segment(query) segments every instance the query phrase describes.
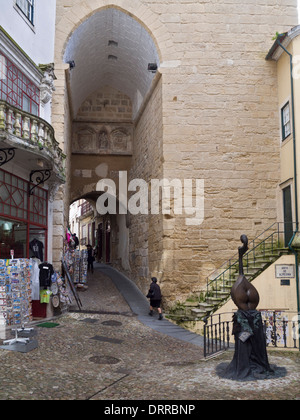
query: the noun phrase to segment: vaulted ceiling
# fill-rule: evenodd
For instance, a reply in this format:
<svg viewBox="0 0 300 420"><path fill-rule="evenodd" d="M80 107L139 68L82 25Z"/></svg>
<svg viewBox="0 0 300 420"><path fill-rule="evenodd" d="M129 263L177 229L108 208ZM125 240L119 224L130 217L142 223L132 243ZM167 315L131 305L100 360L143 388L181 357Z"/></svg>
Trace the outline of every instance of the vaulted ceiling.
<svg viewBox="0 0 300 420"><path fill-rule="evenodd" d="M133 105L133 114L136 115L151 85L155 73L148 71L148 63L156 63L159 67L159 56L155 45L150 35L140 23L130 16L115 8L109 8L97 12L80 25L74 32L69 41L65 53L64 62L75 62L75 67L70 70L70 81L72 108L75 117L82 103L89 95L105 86L110 86L126 94L131 98Z"/></svg>

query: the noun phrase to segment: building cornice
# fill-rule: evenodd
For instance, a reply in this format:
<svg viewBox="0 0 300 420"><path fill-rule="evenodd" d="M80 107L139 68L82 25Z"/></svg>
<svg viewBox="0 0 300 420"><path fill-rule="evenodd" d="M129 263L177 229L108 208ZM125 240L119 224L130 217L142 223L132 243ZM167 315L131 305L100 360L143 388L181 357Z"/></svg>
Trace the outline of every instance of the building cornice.
<svg viewBox="0 0 300 420"><path fill-rule="evenodd" d="M4 54L18 67L22 66L22 71L24 71L28 77L35 79L38 84L40 83L43 76L43 72L33 61L26 53L13 39L3 28L4 27L0 26L0 44Z"/></svg>
<svg viewBox="0 0 300 420"><path fill-rule="evenodd" d="M266 57L266 60L271 60L278 61L283 53L283 49L278 47L277 38L286 49L290 44L296 37L300 35L300 25L298 25L294 27L289 31L278 35L278 36L273 45L269 51Z"/></svg>

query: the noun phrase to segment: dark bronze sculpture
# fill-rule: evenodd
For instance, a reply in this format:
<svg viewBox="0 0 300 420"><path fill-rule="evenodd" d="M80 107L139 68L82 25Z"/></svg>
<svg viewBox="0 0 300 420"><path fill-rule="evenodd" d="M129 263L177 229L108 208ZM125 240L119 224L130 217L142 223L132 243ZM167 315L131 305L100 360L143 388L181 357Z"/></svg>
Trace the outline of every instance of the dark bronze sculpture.
<svg viewBox="0 0 300 420"><path fill-rule="evenodd" d="M241 235L241 241L244 245L239 248L239 276L231 291L231 296L238 309L233 318L233 334L235 338L235 353L232 362L223 370L218 375L224 378L239 380L260 379L266 379L269 374L274 372L269 365L266 349L266 343L261 314L256 309L259 303L259 295L256 289L246 278L244 274L243 263L243 257L248 249L248 239L246 235Z"/></svg>
<svg viewBox="0 0 300 420"><path fill-rule="evenodd" d="M243 255L247 252L248 248L248 239L246 235L242 235L240 239L244 246L238 248L239 252L239 276L236 282L233 286L231 290L231 295L232 299L237 307L241 310L246 311L251 310L255 310L259 303L259 295L255 287L250 283L249 283L244 274L243 261Z"/></svg>

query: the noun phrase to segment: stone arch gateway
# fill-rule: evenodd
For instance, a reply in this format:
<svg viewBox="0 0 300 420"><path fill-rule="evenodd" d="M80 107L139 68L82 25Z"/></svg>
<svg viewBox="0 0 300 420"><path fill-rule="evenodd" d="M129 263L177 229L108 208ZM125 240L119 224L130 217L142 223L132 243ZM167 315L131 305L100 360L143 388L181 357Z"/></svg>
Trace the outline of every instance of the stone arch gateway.
<svg viewBox="0 0 300 420"><path fill-rule="evenodd" d="M251 240L277 220L277 188L280 181L280 150L278 143L277 77L275 66L265 60L274 33L286 31L297 24L297 0L278 0L275 8L273 0L248 0L246 7L243 0L211 2L175 0L166 3L146 0L57 0L55 59L56 90L53 99L52 123L55 129L56 137L67 156L67 184L57 192L54 220L54 263L59 264L69 204L74 199L89 194L102 176L117 180L119 171L127 171L129 180L142 179L149 184L154 179L205 180L205 216L201 226L186 226L186 214L129 215L121 230L129 229L127 253L131 277L144 292L147 288L150 275L159 279L166 302L182 301L189 295L202 289L208 275L235 252L235 244L242 230ZM148 72L148 63L158 64L156 73Z"/></svg>
<svg viewBox="0 0 300 420"><path fill-rule="evenodd" d="M138 150L139 136L138 126L146 107L154 101L159 104L154 107L156 113L161 114L161 92L158 96L155 91L161 91L159 80L161 76L154 71L148 71L148 64L152 63L159 69L161 55L149 31L130 13L111 6L96 10L77 25L68 38L63 56L64 71L65 81L64 112L63 131L63 140L68 157L68 183L65 193L65 207L75 199L89 197L96 202L97 196L96 185L101 178L117 179L119 171L126 171L129 179L142 168L141 163L142 157ZM148 233L145 227L148 221L133 221L132 235L140 238L144 236L142 249L135 245L130 249L129 244L129 216L120 216L109 218L114 247L111 252L113 263L120 263L120 268L127 271L136 266L140 276L146 279L149 273L148 246ZM156 133L163 130L158 126L148 132L148 136L153 137L156 149L161 142ZM144 167L138 176L150 180L151 171L150 165L146 171ZM105 225L108 219L98 215L94 222L96 226ZM144 231L142 236L136 228L140 225ZM156 164L161 165L161 160Z"/></svg>

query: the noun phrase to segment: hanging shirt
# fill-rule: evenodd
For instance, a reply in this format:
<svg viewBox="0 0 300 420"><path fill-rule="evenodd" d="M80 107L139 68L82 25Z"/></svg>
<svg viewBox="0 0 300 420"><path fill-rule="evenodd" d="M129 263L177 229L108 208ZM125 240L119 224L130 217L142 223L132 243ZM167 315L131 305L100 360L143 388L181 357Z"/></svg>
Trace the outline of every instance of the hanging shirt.
<svg viewBox="0 0 300 420"><path fill-rule="evenodd" d="M44 246L42 242L36 239L33 239L30 243L29 245L30 249L36 258L41 259L39 260L43 262L43 250Z"/></svg>
<svg viewBox="0 0 300 420"><path fill-rule="evenodd" d="M54 273L53 267L51 264L45 263L43 263L39 265L40 273L39 275L40 285L41 288L46 288L51 286L51 278Z"/></svg>
<svg viewBox="0 0 300 420"><path fill-rule="evenodd" d="M47 305L50 301L50 298L52 294L52 292L50 290L44 289L42 291L41 289L40 296L40 303L47 303Z"/></svg>
<svg viewBox="0 0 300 420"><path fill-rule="evenodd" d="M40 298L40 289L39 276L40 272L38 264L36 261L33 261L32 265L31 276L31 284L32 296L32 300L39 300Z"/></svg>

